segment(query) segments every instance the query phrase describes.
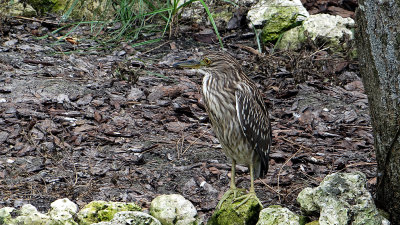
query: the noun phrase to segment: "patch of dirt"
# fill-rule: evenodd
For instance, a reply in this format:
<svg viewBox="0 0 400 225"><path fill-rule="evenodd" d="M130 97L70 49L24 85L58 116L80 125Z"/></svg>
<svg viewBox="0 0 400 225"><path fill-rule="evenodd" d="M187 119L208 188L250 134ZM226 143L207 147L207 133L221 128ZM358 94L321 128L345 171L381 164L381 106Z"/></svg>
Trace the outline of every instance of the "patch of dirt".
<svg viewBox="0 0 400 225"><path fill-rule="evenodd" d="M94 50L95 43L88 41L77 46L64 42L56 44L49 39L38 40L32 33L32 29L46 31L39 23L14 20L8 36L3 38L0 50L0 207L9 206L18 207L26 203L34 204L40 211L47 211L51 202L59 198L69 198L81 207L93 200L120 201L136 202L147 209L155 196L168 193L177 193L192 201L205 220L210 217L219 199L229 187L230 175L230 165L211 129L202 103L200 91L201 76L190 71L175 70L171 64L187 58L194 57L206 50L218 49L217 44L202 44L192 40L190 30L185 36L134 49L123 43L115 49ZM256 81L270 108L273 131L273 146L270 158L270 167L267 176L255 182L257 195L265 206L280 204L299 213L296 197L303 188L317 186L327 174L337 172L363 171L367 176L369 189L373 192L376 181L376 164L367 100L358 72L357 63L342 57L333 58L324 50L304 49L298 53L271 53L262 57L254 55L238 45L255 47L252 39L239 35L227 41L228 50L239 60L250 77ZM237 183L239 187L250 188L248 168L239 165L237 169ZM294 59L303 63L292 64Z"/></svg>

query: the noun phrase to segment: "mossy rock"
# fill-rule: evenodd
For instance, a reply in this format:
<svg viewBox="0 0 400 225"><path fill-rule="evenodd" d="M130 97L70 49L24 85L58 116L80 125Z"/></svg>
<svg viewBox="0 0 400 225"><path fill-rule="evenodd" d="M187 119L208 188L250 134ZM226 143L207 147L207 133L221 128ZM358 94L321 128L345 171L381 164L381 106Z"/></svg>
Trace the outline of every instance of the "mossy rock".
<svg viewBox="0 0 400 225"><path fill-rule="evenodd" d="M237 207L241 202L240 200L233 203L233 197L234 197L232 192L226 192L222 199L227 198L222 204L220 208L215 211L210 219L207 224L210 225L224 225L229 224L231 225L256 224L262 207L256 199L250 198L249 200L239 207ZM246 190L242 189L238 189L236 198L242 196L246 194ZM225 196L228 195L228 197Z"/></svg>
<svg viewBox="0 0 400 225"><path fill-rule="evenodd" d="M65 1L57 0L27 0L28 4L32 6L38 13L42 15L46 13L47 12L62 12L66 7L66 3Z"/></svg>
<svg viewBox="0 0 400 225"><path fill-rule="evenodd" d="M297 16L296 12L298 11L297 7L288 7L286 8L282 8L279 12L279 13L272 15L264 26L262 30L261 36L261 40L265 43L277 40L282 34L282 33L287 30L300 24L295 21L297 20Z"/></svg>
<svg viewBox="0 0 400 225"><path fill-rule="evenodd" d="M12 218L11 214L14 210L15 212L15 208L9 207L5 207L0 209L0 224L9 224L11 222Z"/></svg>

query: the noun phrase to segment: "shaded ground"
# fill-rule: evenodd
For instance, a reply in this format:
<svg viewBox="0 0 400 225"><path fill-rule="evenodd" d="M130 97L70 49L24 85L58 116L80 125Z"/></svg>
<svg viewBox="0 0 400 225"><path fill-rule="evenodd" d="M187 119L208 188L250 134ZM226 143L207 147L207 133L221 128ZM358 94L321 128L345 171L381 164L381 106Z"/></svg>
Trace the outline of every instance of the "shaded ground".
<svg viewBox="0 0 400 225"><path fill-rule="evenodd" d="M210 128L201 98L200 89L201 77L193 72L176 70L170 67L175 62L190 57L195 57L206 50L218 49L217 44L203 44L189 39L195 32L188 28L183 32L185 36L133 50L122 43L116 50L94 50L89 48L95 44L88 41L77 46L63 42L55 45L51 40L36 40L33 31L44 29L39 23L12 20L9 31L2 36L0 52L0 207L11 206L17 207L29 202L44 212L55 199L66 197L82 206L93 200L122 201L136 202L146 208L155 196L166 193L178 193L190 200L205 219L210 216L219 199L229 186L230 166ZM299 207L294 199L303 188L316 186L328 174L340 171L346 172L358 170L367 174L369 190L374 191L376 167L372 133L369 121L367 98L358 74L357 63L348 60L343 56L332 56L310 45L298 53L277 53L259 57L245 50L244 46L255 47L251 35L238 35L227 40L228 51L241 61L249 76L258 83L270 108L274 139L268 175L256 181L256 191L264 206L279 204L298 212ZM249 187L247 168L238 166L238 187ZM85 51L85 54L63 54L59 52L74 50Z"/></svg>

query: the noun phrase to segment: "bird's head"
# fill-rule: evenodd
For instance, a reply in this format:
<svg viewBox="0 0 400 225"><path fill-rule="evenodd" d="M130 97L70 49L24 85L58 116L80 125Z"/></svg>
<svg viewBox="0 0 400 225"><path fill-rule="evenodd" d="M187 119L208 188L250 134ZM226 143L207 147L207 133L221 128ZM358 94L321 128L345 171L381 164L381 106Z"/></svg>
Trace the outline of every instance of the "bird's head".
<svg viewBox="0 0 400 225"><path fill-rule="evenodd" d="M208 73L215 75L216 74L222 74L229 73L229 71L239 71L242 69L238 63L232 56L227 53L219 52L211 52L206 54L199 60L189 60L181 62L175 63L173 66L176 68L181 68L185 69L186 68L195 69L203 73L203 74Z"/></svg>

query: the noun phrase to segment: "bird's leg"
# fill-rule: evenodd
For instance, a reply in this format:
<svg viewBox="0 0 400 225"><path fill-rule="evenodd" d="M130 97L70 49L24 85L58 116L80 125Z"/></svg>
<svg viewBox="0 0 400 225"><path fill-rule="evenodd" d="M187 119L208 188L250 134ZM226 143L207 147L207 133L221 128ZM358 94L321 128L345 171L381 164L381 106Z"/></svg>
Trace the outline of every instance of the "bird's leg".
<svg viewBox="0 0 400 225"><path fill-rule="evenodd" d="M236 161L234 160L232 160L231 175L230 190L234 190L238 189L236 187L235 181L236 167Z"/></svg>
<svg viewBox="0 0 400 225"><path fill-rule="evenodd" d="M258 201L259 205L260 204L262 208L263 206L261 202L257 197L255 192L254 183L254 170L252 162L249 167L250 171L251 183L250 189L248 194L244 195L234 199L234 201L236 201L243 200L235 207L238 208L245 203L250 199L252 198Z"/></svg>
<svg viewBox="0 0 400 225"><path fill-rule="evenodd" d="M219 202L217 206L217 209L219 209L224 201L228 199L231 194L233 193L233 199L235 199L237 195L238 190L237 189L235 182L236 166L236 161L232 159L231 175L230 188L223 196Z"/></svg>

